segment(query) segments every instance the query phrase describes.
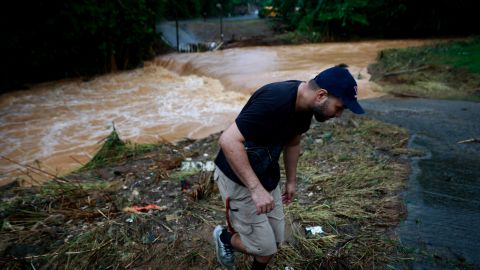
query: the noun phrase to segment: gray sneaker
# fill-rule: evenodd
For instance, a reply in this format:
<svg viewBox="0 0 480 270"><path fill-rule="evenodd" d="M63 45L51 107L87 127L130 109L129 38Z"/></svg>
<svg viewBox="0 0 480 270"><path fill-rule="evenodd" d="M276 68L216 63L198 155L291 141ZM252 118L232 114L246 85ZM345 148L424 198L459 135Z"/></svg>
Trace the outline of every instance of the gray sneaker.
<svg viewBox="0 0 480 270"><path fill-rule="evenodd" d="M216 253L218 262L225 267L230 270L235 270L234 255L234 251L232 246L230 245L225 244L221 241L220 236L225 227L221 226L222 225L217 225L214 230L213 232L213 236L216 248Z"/></svg>

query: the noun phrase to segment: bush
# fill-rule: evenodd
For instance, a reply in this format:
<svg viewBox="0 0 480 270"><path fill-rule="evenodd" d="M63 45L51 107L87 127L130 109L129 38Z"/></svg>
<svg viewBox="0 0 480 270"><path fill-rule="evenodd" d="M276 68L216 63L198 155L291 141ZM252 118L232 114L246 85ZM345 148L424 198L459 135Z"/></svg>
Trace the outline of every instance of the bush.
<svg viewBox="0 0 480 270"><path fill-rule="evenodd" d="M75 76L81 76L113 71L119 69L127 69L139 66L146 59L153 56L160 40L155 32L156 12L159 8L160 2L153 0L109 0L101 1L91 0L35 1L15 1L0 10L1 23L5 26L4 38L6 42L2 42L0 46L3 61L2 66L6 69L1 72L0 91L10 88L18 88L23 84Z"/></svg>

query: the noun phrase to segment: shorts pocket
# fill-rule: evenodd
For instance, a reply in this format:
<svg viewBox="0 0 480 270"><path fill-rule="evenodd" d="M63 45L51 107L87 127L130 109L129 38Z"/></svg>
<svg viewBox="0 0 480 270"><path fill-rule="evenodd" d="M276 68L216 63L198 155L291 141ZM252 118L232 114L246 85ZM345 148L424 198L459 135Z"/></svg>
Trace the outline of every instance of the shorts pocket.
<svg viewBox="0 0 480 270"><path fill-rule="evenodd" d="M242 235L249 235L253 232L253 228L252 225L244 223L240 221L237 221L233 223L233 226L236 231Z"/></svg>
<svg viewBox="0 0 480 270"><path fill-rule="evenodd" d="M257 215L256 208L251 198L252 197L247 197L241 200L230 200L230 211L231 215L234 219L233 223L237 222L247 224L255 224L267 221L267 217L265 214Z"/></svg>
<svg viewBox="0 0 480 270"><path fill-rule="evenodd" d="M232 200L230 204L230 221L233 227L240 235L247 236L252 235L254 228L255 224L261 223L267 221L267 217L265 214L259 215L256 214L256 210L254 206L249 202L248 198L245 203L245 201Z"/></svg>

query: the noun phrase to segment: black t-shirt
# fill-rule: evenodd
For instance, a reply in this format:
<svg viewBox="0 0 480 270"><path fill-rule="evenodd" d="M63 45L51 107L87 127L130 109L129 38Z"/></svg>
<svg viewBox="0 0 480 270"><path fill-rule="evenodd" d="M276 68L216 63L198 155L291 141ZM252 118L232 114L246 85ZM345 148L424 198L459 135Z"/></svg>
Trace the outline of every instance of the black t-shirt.
<svg viewBox="0 0 480 270"><path fill-rule="evenodd" d="M277 187L280 176L278 162L279 157L284 145L291 140L294 136L304 133L309 129L313 113L311 112L296 112L295 107L298 89L300 81L292 80L290 81L278 82L265 85L256 91L251 97L238 116L235 121L239 130L246 140L245 145L249 156L249 160L260 181L265 188L270 191ZM228 163L222 150L221 149L215 160L216 165L221 169L224 174L238 184L243 185L243 184L233 171ZM269 171L267 175L257 173L257 168L263 165L258 163L266 164L266 166L275 165ZM266 162L267 158L270 162Z"/></svg>

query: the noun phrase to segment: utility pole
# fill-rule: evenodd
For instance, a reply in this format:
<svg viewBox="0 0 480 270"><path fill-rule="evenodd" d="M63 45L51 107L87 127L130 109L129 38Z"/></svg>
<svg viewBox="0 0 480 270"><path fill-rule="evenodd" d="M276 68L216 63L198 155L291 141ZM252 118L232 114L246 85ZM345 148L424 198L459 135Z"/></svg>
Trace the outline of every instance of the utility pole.
<svg viewBox="0 0 480 270"><path fill-rule="evenodd" d="M175 18L176 32L176 48L177 52L181 51L179 49L179 26L178 19L177 8L176 4L174 10L175 14Z"/></svg>
<svg viewBox="0 0 480 270"><path fill-rule="evenodd" d="M216 7L219 8L220 12L220 37L222 43L224 41L223 26L223 8L221 3L217 3Z"/></svg>

